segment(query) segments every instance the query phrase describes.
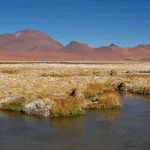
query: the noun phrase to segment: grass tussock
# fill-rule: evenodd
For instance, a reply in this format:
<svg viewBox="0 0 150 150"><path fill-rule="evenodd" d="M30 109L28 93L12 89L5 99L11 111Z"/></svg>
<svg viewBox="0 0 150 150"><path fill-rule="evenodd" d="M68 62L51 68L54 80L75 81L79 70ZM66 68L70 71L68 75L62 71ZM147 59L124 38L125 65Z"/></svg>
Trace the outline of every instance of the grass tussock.
<svg viewBox="0 0 150 150"><path fill-rule="evenodd" d="M92 98L98 95L100 95L104 92L103 91L104 86L102 84L94 83L90 83L89 85L88 83L84 92L84 96L87 100L88 99Z"/></svg>
<svg viewBox="0 0 150 150"><path fill-rule="evenodd" d="M83 109L82 109L81 105L81 101L75 98L71 97L70 97L66 99L57 100L56 103L55 107L51 110L50 115L50 117L54 118L57 117L65 117L76 116L85 114L85 110Z"/></svg>
<svg viewBox="0 0 150 150"><path fill-rule="evenodd" d="M150 70L141 70L143 71L139 71L139 73L150 73Z"/></svg>
<svg viewBox="0 0 150 150"><path fill-rule="evenodd" d="M26 99L23 97L19 97L15 98L7 102L1 104L0 107L1 110L6 110L20 112L22 108L26 102Z"/></svg>
<svg viewBox="0 0 150 150"><path fill-rule="evenodd" d="M107 92L103 94L99 97L98 106L99 107L103 109L110 109L119 108L121 106L120 99L119 95L116 93L110 93L112 92L108 93Z"/></svg>
<svg viewBox="0 0 150 150"><path fill-rule="evenodd" d="M0 99L2 99L6 97L3 95L5 95L3 91L1 89L0 92Z"/></svg>
<svg viewBox="0 0 150 150"><path fill-rule="evenodd" d="M26 69L24 68L15 68L7 67L5 68L0 68L0 72L2 73L9 74L15 74L20 73L24 70Z"/></svg>
<svg viewBox="0 0 150 150"><path fill-rule="evenodd" d="M150 74L126 74L124 75L120 75L124 78L132 79L139 78L150 78Z"/></svg>
<svg viewBox="0 0 150 150"><path fill-rule="evenodd" d="M112 92L116 90L114 88L111 84L107 83L90 83L89 85L88 83L84 92L84 95L85 99L89 99L94 97L99 96L103 93L106 92Z"/></svg>
<svg viewBox="0 0 150 150"><path fill-rule="evenodd" d="M117 76L118 74L117 70L111 70L110 73L111 76Z"/></svg>
<svg viewBox="0 0 150 150"><path fill-rule="evenodd" d="M99 98L98 101L94 103L90 103L87 108L100 109L116 109L121 107L121 105L120 98L118 94L113 92L107 92L103 93Z"/></svg>
<svg viewBox="0 0 150 150"><path fill-rule="evenodd" d="M138 94L149 95L150 95L150 87L144 86L136 86L132 88L131 87L130 92Z"/></svg>

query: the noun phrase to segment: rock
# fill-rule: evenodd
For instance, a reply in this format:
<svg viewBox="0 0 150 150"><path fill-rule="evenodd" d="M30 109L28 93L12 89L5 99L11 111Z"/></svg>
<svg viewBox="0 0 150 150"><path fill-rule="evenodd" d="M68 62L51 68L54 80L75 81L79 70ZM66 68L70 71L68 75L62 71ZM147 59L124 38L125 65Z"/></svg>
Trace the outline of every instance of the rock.
<svg viewBox="0 0 150 150"><path fill-rule="evenodd" d="M47 104L46 104L41 100L35 100L37 101L33 101L24 106L24 107L21 111L28 115L33 115L45 117L49 117L50 115L50 111L53 107L54 106L54 102L52 101Z"/></svg>
<svg viewBox="0 0 150 150"><path fill-rule="evenodd" d="M98 106L98 101L93 102L88 100L85 100L82 104L82 108L85 109L94 108L97 104Z"/></svg>
<svg viewBox="0 0 150 150"><path fill-rule="evenodd" d="M88 100L85 100L82 104L82 108L85 109L89 108L88 107L92 102Z"/></svg>
<svg viewBox="0 0 150 150"><path fill-rule="evenodd" d="M110 73L111 76L117 76L118 74L116 70L111 70Z"/></svg>
<svg viewBox="0 0 150 150"><path fill-rule="evenodd" d="M74 89L73 90L70 95L70 96L75 97L76 95L76 88Z"/></svg>
<svg viewBox="0 0 150 150"><path fill-rule="evenodd" d="M17 98L15 97L5 97L7 98L0 99L0 104L6 103L12 101L12 99Z"/></svg>
<svg viewBox="0 0 150 150"><path fill-rule="evenodd" d="M133 73L130 71L126 71L127 74Z"/></svg>
<svg viewBox="0 0 150 150"><path fill-rule="evenodd" d="M40 77L48 77L50 75L48 73L44 72L40 74Z"/></svg>
<svg viewBox="0 0 150 150"><path fill-rule="evenodd" d="M123 91L127 90L127 83L122 83L118 85L118 89Z"/></svg>
<svg viewBox="0 0 150 150"><path fill-rule="evenodd" d="M94 97L90 100L93 102L95 102L99 101L99 98L98 97Z"/></svg>
<svg viewBox="0 0 150 150"><path fill-rule="evenodd" d="M99 99L100 98L96 96L88 100L84 100L82 104L82 107L83 109L92 108L92 106L98 104Z"/></svg>

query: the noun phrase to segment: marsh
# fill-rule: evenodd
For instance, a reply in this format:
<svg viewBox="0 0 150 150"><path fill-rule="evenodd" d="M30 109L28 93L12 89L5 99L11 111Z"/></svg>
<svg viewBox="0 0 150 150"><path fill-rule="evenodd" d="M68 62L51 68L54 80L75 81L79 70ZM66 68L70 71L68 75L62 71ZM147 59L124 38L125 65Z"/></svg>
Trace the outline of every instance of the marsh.
<svg viewBox="0 0 150 150"><path fill-rule="evenodd" d="M74 150L78 149L80 150L84 149L89 150L93 149L94 150L100 149L107 150L109 149L114 150L118 149L127 150L149 150L150 144L150 130L149 126L150 120L149 116L150 114L150 97L132 96L128 95L121 97L122 109L118 110L103 111L97 110L98 111L92 110L88 111L87 115L78 117L65 118L45 119L23 115L17 113L0 112L0 122L1 126L0 131L0 149L3 150L11 149L14 150L29 150L34 149L39 150L43 149L47 150L51 149L60 150Z"/></svg>

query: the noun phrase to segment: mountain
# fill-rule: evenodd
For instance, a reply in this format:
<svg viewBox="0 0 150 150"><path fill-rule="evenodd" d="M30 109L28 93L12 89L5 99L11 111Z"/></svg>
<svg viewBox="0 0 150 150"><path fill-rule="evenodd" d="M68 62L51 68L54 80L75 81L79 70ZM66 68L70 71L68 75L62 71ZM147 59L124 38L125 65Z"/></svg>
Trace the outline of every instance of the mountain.
<svg viewBox="0 0 150 150"><path fill-rule="evenodd" d="M107 59L117 59L122 58L122 52L123 54L122 48L114 44L112 44L108 46L104 46L96 48L93 49L93 53L92 54L95 59L100 59L98 58L102 59L100 58Z"/></svg>
<svg viewBox="0 0 150 150"><path fill-rule="evenodd" d="M50 37L44 33L37 30L20 30L13 34L1 34L0 37L0 50L7 51L34 51L34 50L38 51L42 51L44 50L49 51L53 51L61 48L62 46L63 48L62 44L61 44Z"/></svg>
<svg viewBox="0 0 150 150"><path fill-rule="evenodd" d="M129 59L150 59L150 44L141 45L143 44L133 47L124 48L124 52L125 51L129 54L127 55Z"/></svg>
<svg viewBox="0 0 150 150"><path fill-rule="evenodd" d="M93 60L117 60L128 59L137 60L150 59L150 44L145 45L143 44L133 47L129 47L125 48L120 47L115 44L111 44L108 46L103 46L95 48L92 47L87 44L81 43L82 42L73 41L68 44L64 46L63 45L46 34L40 31L32 29L25 29L27 30L22 30L15 32L17 33L0 34L0 60L54 60Z"/></svg>
<svg viewBox="0 0 150 150"><path fill-rule="evenodd" d="M110 48L116 50L121 48L115 44L110 44L109 48L110 46Z"/></svg>
<svg viewBox="0 0 150 150"><path fill-rule="evenodd" d="M71 42L67 45L59 50L59 51L67 53L77 53L81 54L86 53L84 54L91 52L92 52L93 48L86 44L81 43L76 41L73 41Z"/></svg>

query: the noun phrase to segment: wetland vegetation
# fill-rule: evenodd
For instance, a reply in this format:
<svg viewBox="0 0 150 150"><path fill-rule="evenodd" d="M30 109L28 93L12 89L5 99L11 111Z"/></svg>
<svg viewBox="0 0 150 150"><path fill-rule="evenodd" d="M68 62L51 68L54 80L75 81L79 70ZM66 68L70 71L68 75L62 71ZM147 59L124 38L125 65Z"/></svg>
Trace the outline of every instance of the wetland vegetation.
<svg viewBox="0 0 150 150"><path fill-rule="evenodd" d="M24 63L0 64L0 109L5 110L21 112L30 115L35 115L37 116L54 118L55 117L65 117L81 115L85 115L88 109L98 109L102 110L117 109L121 109L121 104L119 91L131 93L147 95L150 95L150 77L149 73L150 69L150 62L131 62L113 63L109 63L90 64L65 64L33 63L29 64Z"/></svg>

